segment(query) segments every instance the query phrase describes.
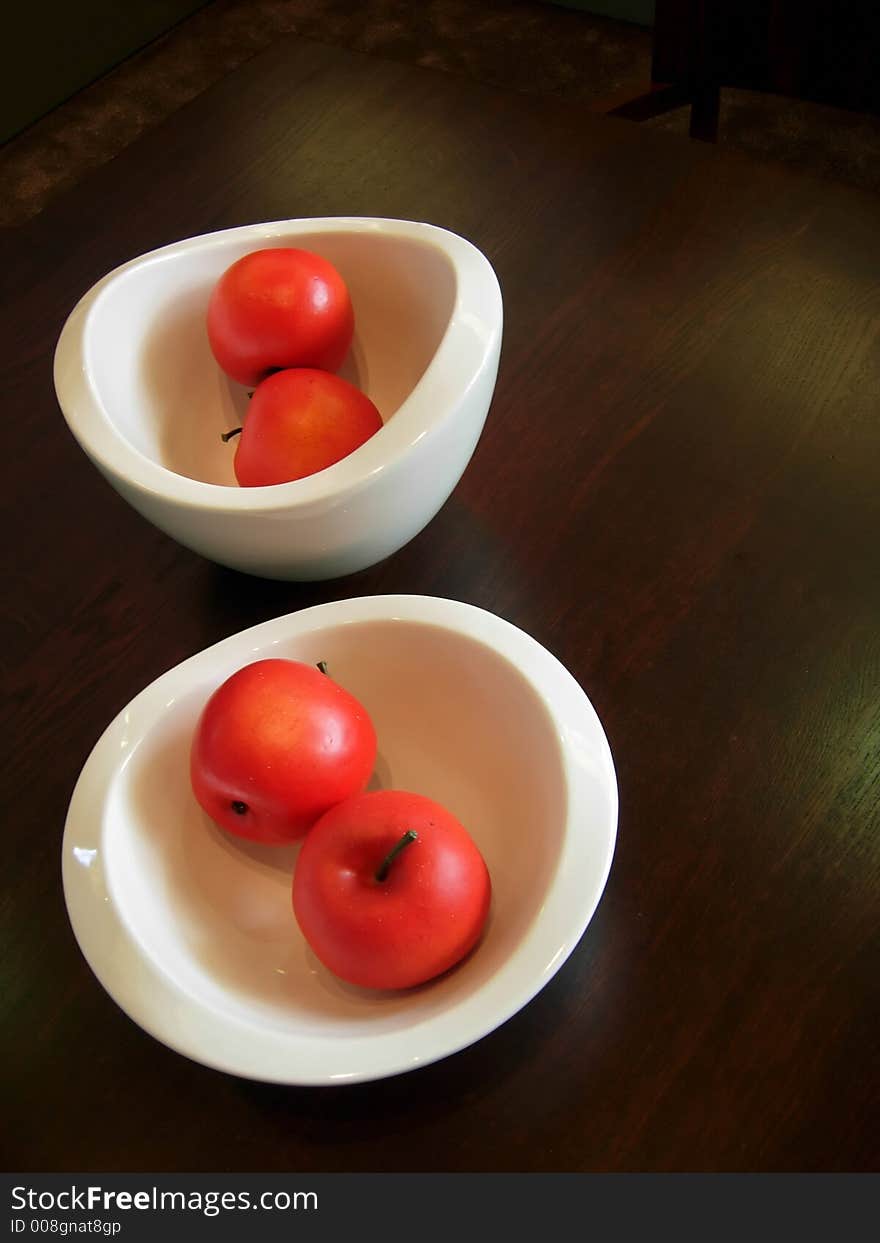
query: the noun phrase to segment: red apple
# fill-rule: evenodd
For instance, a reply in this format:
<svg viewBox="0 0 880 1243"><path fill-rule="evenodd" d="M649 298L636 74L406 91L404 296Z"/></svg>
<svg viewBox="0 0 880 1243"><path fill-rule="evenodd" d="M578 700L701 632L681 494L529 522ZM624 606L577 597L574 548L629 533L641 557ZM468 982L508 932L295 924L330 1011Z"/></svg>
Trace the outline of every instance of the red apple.
<svg viewBox="0 0 880 1243"><path fill-rule="evenodd" d="M403 989L429 980L457 964L477 944L488 914L491 896L490 877L481 853L463 825L441 805L422 795L393 790L360 794L332 808L314 824L303 844L296 863L292 894L295 917L307 942L324 965L346 982L375 989Z"/></svg>
<svg viewBox="0 0 880 1243"><path fill-rule="evenodd" d="M367 711L351 694L314 666L283 659L265 659L243 667L224 682L209 698L198 721L191 748L191 784L199 804L219 826L241 837L281 845L302 836L317 819L332 806L362 790L371 776L376 756L376 735Z"/></svg>
<svg viewBox="0 0 880 1243"><path fill-rule="evenodd" d="M336 371L342 364L350 346L354 329L354 313L346 284L336 268L323 257L299 248L279 247L253 251L232 264L219 279L211 295L207 315L208 339L215 358L222 370L240 384L255 385L274 370L292 367L310 367Z"/></svg>
<svg viewBox="0 0 880 1243"><path fill-rule="evenodd" d="M263 381L253 393L235 453L234 470L240 486L266 486L300 479L332 465L355 450L382 427L382 419L372 401L353 385L329 372L306 368L278 371Z"/></svg>

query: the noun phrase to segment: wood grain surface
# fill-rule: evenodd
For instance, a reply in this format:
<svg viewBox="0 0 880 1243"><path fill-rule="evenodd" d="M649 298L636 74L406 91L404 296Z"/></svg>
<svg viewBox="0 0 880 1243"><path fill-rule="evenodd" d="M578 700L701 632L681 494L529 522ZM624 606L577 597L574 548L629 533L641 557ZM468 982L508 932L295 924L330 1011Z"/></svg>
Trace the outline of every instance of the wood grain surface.
<svg viewBox="0 0 880 1243"><path fill-rule="evenodd" d="M1 243L4 400L4 729L3 1066L8 1083L3 1156L8 1170L324 1171L347 1170L860 1170L878 1168L878 895L880 872L880 200L584 112L290 39L255 59ZM324 600L397 590L454 597L491 609L531 633L562 660L586 689L605 724L617 765L621 802L617 852L603 902L576 951L548 987L496 1033L448 1060L385 1082L333 1089L281 1088L238 1080L193 1064L151 1039L114 1006L82 960L68 925L60 884L60 845L67 805L80 768L107 722L148 682L193 652L253 623ZM474 459L451 499L422 535L380 566L343 580L305 585L265 582L213 566L151 528L104 483L69 435L53 397L53 344L74 301L111 266L176 238L256 220L339 214L427 219L470 237L495 265L505 297L505 338L494 404Z"/></svg>

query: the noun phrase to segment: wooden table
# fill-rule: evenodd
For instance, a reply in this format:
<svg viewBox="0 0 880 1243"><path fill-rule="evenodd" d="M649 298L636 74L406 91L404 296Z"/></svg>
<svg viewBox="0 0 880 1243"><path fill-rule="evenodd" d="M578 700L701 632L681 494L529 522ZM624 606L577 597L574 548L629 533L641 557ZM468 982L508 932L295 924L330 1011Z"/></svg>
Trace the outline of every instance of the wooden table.
<svg viewBox="0 0 880 1243"><path fill-rule="evenodd" d="M7 1170L857 1170L877 1167L878 889L880 866L880 202L865 195L616 122L432 73L288 39L252 61L4 241L5 555L3 654L8 665L5 740L4 1067L10 1079ZM241 1081L193 1064L159 1045L123 1015L95 981L73 942L61 896L59 850L67 804L79 770L104 726L150 680L195 651L246 626L323 600L395 590L455 597L496 611L548 645L585 686L606 726L618 768L621 808L617 853L603 902L572 958L533 1003L479 1045L408 1076L348 1088L295 1090ZM473 462L443 511L411 545L375 569L327 584L282 584L241 577L188 553L148 525L104 483L69 436L52 395L51 352L64 317L81 292L113 265L176 238L255 220L339 214L426 218L472 238L497 268L506 301L505 341L495 401Z"/></svg>

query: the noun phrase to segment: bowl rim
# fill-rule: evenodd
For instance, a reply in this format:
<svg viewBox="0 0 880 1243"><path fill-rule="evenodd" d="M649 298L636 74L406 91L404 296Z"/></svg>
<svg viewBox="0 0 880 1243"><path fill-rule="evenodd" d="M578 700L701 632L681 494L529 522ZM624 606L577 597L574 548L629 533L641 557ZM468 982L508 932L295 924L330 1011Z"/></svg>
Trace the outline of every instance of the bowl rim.
<svg viewBox="0 0 880 1243"><path fill-rule="evenodd" d="M446 229L430 223L379 217L314 217L248 224L182 239L145 253L119 265L97 281L78 301L66 320L56 344L53 371L56 396L68 427L82 448L101 469L143 494L186 508L212 512L287 513L350 497L397 463L411 448L438 424L451 417L483 374L493 365L503 329L503 303L498 279L488 259L473 243ZM413 390L382 429L345 459L308 477L283 484L245 488L193 479L164 467L131 444L109 416L87 366L86 342L93 314L113 285L145 266L163 264L192 249L220 249L238 241L271 242L310 233L380 234L409 239L441 251L453 266L456 286L452 311L439 346ZM477 368L465 376L452 404L449 398L449 375L459 371L467 343L473 343L475 332L482 346ZM484 303L492 310L477 323L472 307Z"/></svg>
<svg viewBox="0 0 880 1243"><path fill-rule="evenodd" d="M328 1085L369 1081L409 1071L444 1058L482 1039L524 1007L561 968L586 930L604 890L616 846L618 790L611 750L600 720L582 687L556 658L532 636L495 614L463 602L427 595L368 596L321 604L260 623L195 653L147 685L108 725L85 762L70 800L62 844L62 874L65 903L75 939L98 981L126 1014L161 1043L203 1065L252 1080L299 1085ZM374 622L424 623L463 634L509 662L538 695L556 731L566 787L565 824L557 865L539 913L501 967L475 990L436 1013L400 1030L364 1035L295 1034L214 1008L208 1000L190 995L137 942L116 907L105 871L105 807L117 776L142 738L156 725L177 687L228 676L244 651L254 660L284 639L307 636L332 626ZM589 824L583 822L585 808L592 810Z"/></svg>

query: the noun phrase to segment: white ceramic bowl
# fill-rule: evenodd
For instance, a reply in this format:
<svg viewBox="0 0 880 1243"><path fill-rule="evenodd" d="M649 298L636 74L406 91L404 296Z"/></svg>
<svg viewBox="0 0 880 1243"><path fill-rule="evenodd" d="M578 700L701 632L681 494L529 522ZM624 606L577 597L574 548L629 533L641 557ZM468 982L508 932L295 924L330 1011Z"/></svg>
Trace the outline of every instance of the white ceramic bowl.
<svg viewBox="0 0 880 1243"><path fill-rule="evenodd" d="M400 548L430 521L458 482L479 439L494 389L502 334L502 298L495 273L481 252L459 236L427 224L393 220L332 218L297 220L241 227L178 242L124 264L99 281L78 303L63 328L55 354L55 387L61 410L80 445L117 491L151 522L184 545L221 564L268 578L325 579L364 569ZM221 433L242 423L248 390L226 379L210 354L204 317L213 283L232 262L251 250L284 244L316 251L335 264L348 284L356 316L355 342L341 374L369 394L383 416L384 427L348 458L306 479L272 487L238 488L232 468L234 445L221 442Z"/></svg>
<svg viewBox="0 0 880 1243"><path fill-rule="evenodd" d="M611 754L601 725L585 694L565 668L534 639L491 613L457 602L418 595L357 598L313 607L243 631L183 662L142 691L105 731L85 765L71 800L63 842L63 887L73 930L86 959L107 991L135 1021L165 1044L203 1063L248 1078L297 1084L340 1083L384 1077L434 1061L486 1035L527 1003L555 974L578 942L601 896L611 863L617 822L617 788ZM190 794L188 745L201 708L211 691L237 668L268 655L328 662L330 674L364 702L378 730L379 756L371 788L404 788L443 802L468 827L488 862L494 897L484 938L470 956L444 977L401 993L370 992L340 982L321 965L303 940L291 911L291 881L297 848L262 847L231 838L213 825Z"/></svg>

